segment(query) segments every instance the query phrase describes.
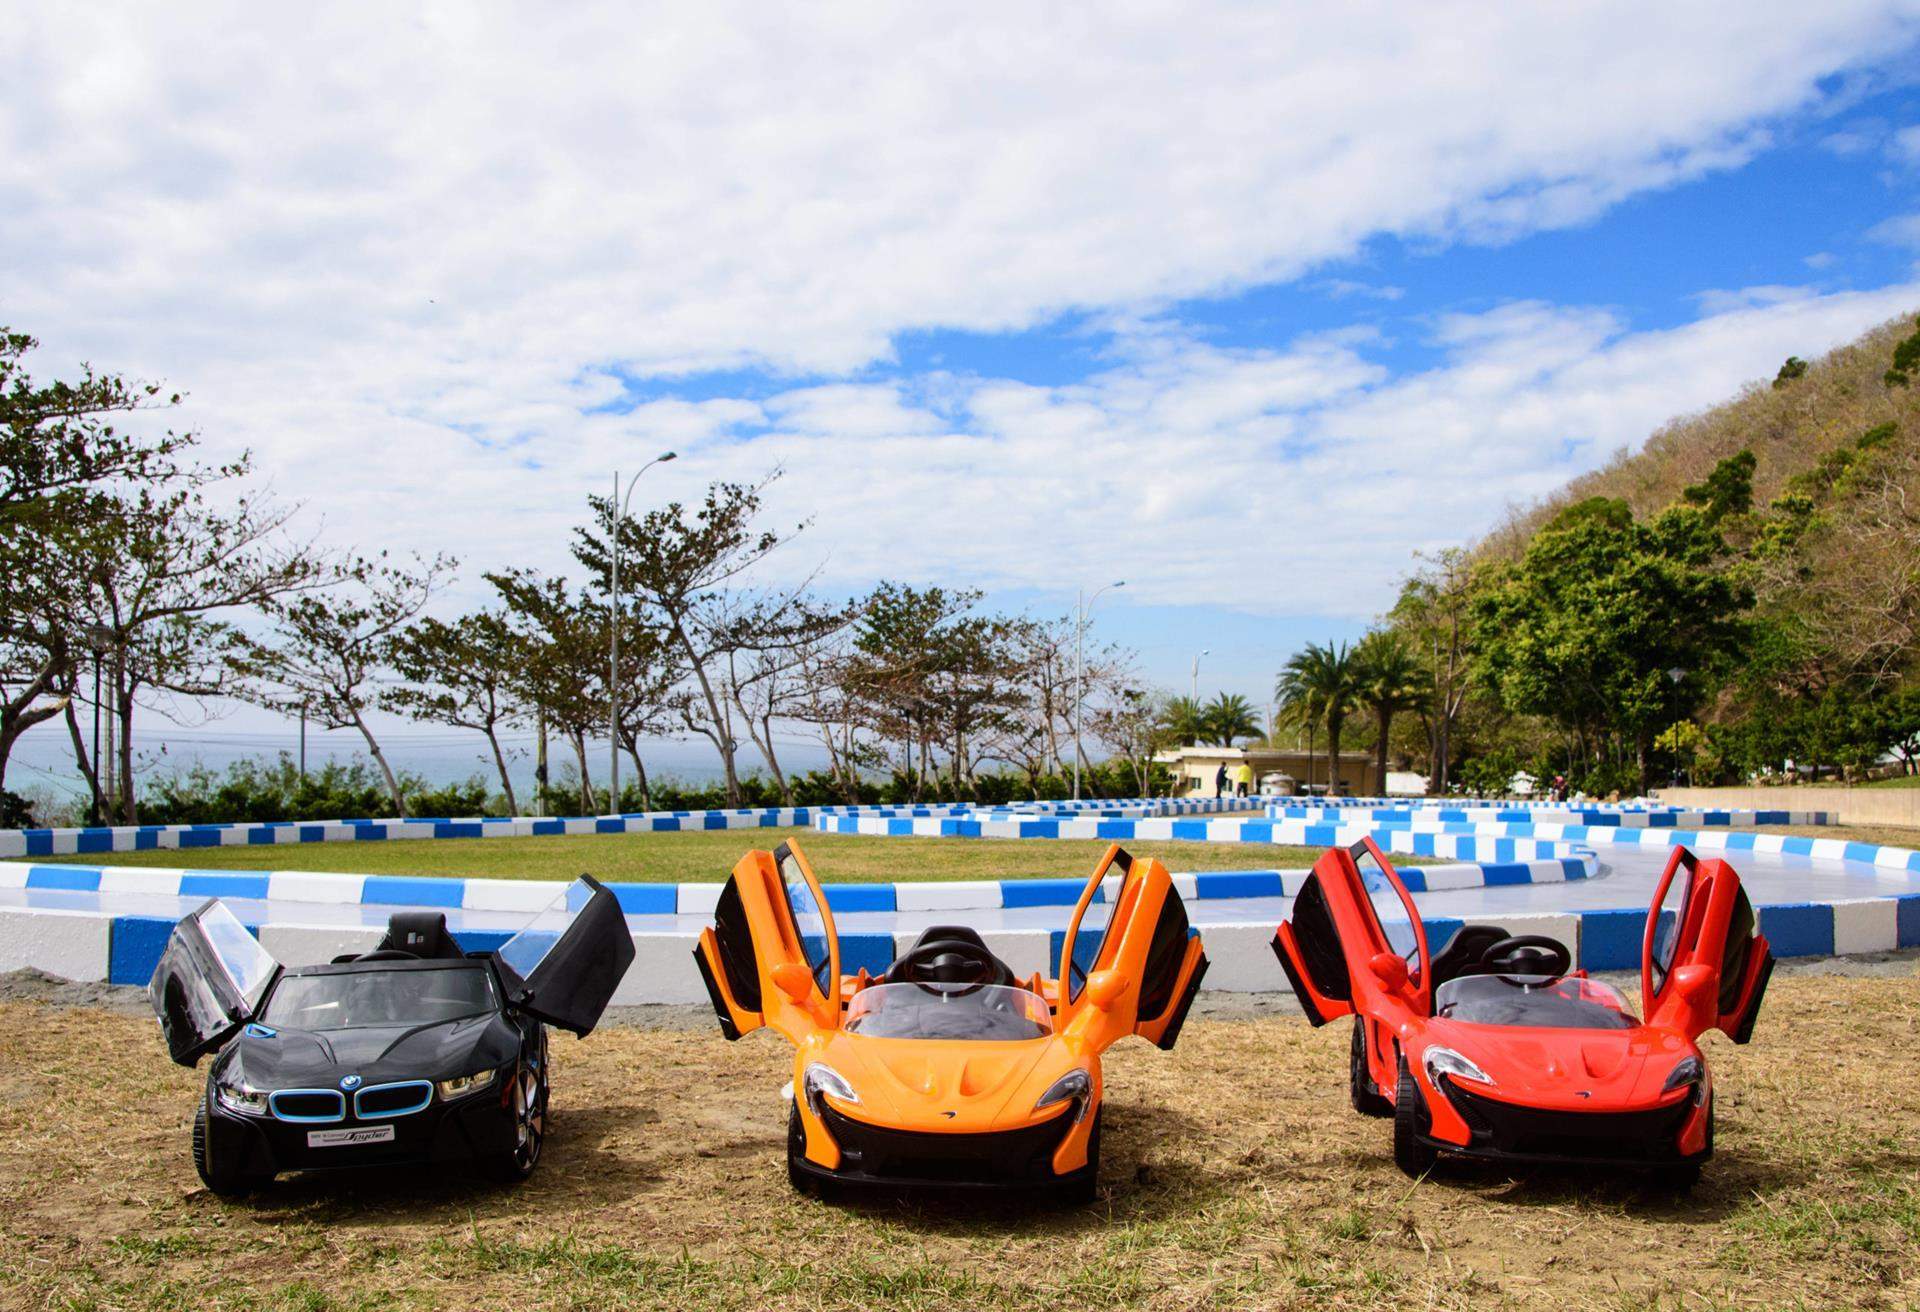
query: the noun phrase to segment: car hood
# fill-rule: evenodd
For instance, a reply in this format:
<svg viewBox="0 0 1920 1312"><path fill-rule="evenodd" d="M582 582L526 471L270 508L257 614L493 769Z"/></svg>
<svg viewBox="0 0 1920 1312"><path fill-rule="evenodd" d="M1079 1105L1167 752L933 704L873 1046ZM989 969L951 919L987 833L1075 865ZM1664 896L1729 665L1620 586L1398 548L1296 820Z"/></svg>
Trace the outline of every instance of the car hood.
<svg viewBox="0 0 1920 1312"><path fill-rule="evenodd" d="M860 1120L903 1128L958 1132L976 1132L1027 1125L1058 1112L1035 1115L1034 1104L1052 1083L1074 1067L1088 1067L1098 1087L1098 1059L1077 1057L1058 1036L1015 1042L891 1039L834 1032L821 1035L800 1050L795 1079L803 1079L807 1064L822 1060L843 1076L860 1097L860 1106L846 1110Z"/></svg>
<svg viewBox="0 0 1920 1312"><path fill-rule="evenodd" d="M517 1031L498 1014L483 1015L425 1025L322 1030L277 1029L267 1033L243 1031L226 1050L216 1070L225 1077L264 1091L308 1087L334 1088L343 1076L358 1075L365 1086L407 1079L444 1079L504 1064L517 1049Z"/></svg>
<svg viewBox="0 0 1920 1312"><path fill-rule="evenodd" d="M1650 1107L1671 1100L1663 1085L1677 1064L1686 1057L1699 1055L1697 1047L1679 1034L1643 1026L1622 1030L1561 1029L1481 1025L1436 1019L1427 1027L1427 1045L1450 1047L1472 1061L1494 1080L1490 1087L1462 1080L1460 1087L1501 1100L1560 1110L1592 1111Z"/></svg>

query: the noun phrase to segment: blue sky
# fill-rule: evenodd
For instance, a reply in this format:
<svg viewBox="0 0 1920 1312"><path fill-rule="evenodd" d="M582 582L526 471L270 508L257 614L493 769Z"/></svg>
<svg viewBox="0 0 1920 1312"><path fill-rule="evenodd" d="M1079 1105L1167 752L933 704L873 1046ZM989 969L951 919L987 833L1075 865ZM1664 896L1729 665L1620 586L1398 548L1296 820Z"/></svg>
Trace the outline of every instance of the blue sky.
<svg viewBox="0 0 1920 1312"><path fill-rule="evenodd" d="M1920 3L1569 4L1548 7L1139 5L1087 14L987 4L770 13L719 5L662 16L640 33L620 6L574 5L565 15L318 13L233 25L213 10L28 15L0 59L0 321L41 337L43 373L88 360L183 387L210 457L245 450L322 541L344 548L451 552L463 562L448 610L481 599L480 572L511 563L564 572L568 529L611 476L671 446L682 458L649 474L639 499L694 498L708 480L782 474L769 491L769 523L812 522L765 576L853 592L882 577L983 588L998 607L1063 613L1079 585L1128 580L1100 603L1098 634L1137 649L1146 679L1182 690L1194 650L1210 648L1200 684L1264 700L1275 670L1304 640L1357 636L1420 552L1464 542L1660 425L1920 305ZM261 712L223 720L235 733L280 733Z"/></svg>

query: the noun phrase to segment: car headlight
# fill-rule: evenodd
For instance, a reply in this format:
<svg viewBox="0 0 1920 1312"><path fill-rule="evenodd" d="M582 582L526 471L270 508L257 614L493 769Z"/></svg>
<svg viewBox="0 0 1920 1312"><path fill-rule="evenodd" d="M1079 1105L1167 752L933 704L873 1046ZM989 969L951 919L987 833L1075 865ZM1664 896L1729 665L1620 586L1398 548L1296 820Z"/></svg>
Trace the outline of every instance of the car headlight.
<svg viewBox="0 0 1920 1312"><path fill-rule="evenodd" d="M823 1063L815 1062L806 1067L803 1078L803 1089L807 1104L817 1118L823 1114L822 1095L830 1096L844 1103L859 1104L861 1100L848 1081L836 1071Z"/></svg>
<svg viewBox="0 0 1920 1312"><path fill-rule="evenodd" d="M1065 1102L1076 1103L1071 1119L1075 1124L1084 1119L1091 1102L1091 1078L1086 1070L1077 1068L1068 1072L1055 1081L1039 1098L1033 1109L1037 1111Z"/></svg>
<svg viewBox="0 0 1920 1312"><path fill-rule="evenodd" d="M1701 1060L1695 1056L1689 1056L1682 1059L1670 1073L1663 1086L1662 1092L1667 1093L1690 1086L1694 1088L1696 1102L1700 1098L1704 1085L1705 1070Z"/></svg>
<svg viewBox="0 0 1920 1312"><path fill-rule="evenodd" d="M455 1099L487 1088L493 1084L497 1073L494 1069L486 1069L469 1075L438 1081L437 1088L439 1095L444 1099Z"/></svg>
<svg viewBox="0 0 1920 1312"><path fill-rule="evenodd" d="M268 1092L253 1089L247 1085L216 1080L215 1087L216 1097L220 1105L230 1111L242 1114L264 1116L269 1114Z"/></svg>
<svg viewBox="0 0 1920 1312"><path fill-rule="evenodd" d="M1439 1076L1445 1074L1468 1081L1488 1085L1495 1083L1491 1077L1464 1055L1452 1049L1443 1047L1431 1047L1426 1052L1424 1060L1429 1079L1437 1085Z"/></svg>

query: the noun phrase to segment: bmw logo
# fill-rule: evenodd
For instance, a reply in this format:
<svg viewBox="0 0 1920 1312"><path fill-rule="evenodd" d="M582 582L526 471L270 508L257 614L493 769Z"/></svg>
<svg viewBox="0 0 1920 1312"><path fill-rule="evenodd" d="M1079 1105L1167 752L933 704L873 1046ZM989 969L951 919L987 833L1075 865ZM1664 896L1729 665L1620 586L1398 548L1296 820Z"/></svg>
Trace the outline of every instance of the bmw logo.
<svg viewBox="0 0 1920 1312"><path fill-rule="evenodd" d="M362 1077L357 1074L351 1074L341 1078L339 1082L341 1090L351 1091L359 1087L362 1082Z"/></svg>

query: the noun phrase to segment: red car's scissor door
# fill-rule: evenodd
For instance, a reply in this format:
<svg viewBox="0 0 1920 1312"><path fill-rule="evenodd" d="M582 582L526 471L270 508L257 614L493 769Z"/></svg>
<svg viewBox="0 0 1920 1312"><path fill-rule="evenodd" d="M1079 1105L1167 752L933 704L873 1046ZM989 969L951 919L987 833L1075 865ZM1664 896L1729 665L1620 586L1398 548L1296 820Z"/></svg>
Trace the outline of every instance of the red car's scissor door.
<svg viewBox="0 0 1920 1312"><path fill-rule="evenodd" d="M1096 1013L1079 1027L1098 1051L1132 1032L1166 1049L1173 1047L1208 964L1199 934L1191 928L1183 902L1164 866L1155 859L1135 858L1113 844L1089 880L1062 943L1061 978L1056 986L1062 1029L1083 1013ZM1093 975L1105 971L1121 985L1111 997L1093 997ZM1112 900L1104 899L1102 884L1109 872L1122 875Z"/></svg>
<svg viewBox="0 0 1920 1312"><path fill-rule="evenodd" d="M1430 1013L1431 990L1426 965L1428 954L1424 930L1411 898L1382 851L1368 838L1350 848L1332 848L1320 858L1271 943L1310 1021L1316 1026L1353 1012L1373 1013L1380 999L1391 997L1422 1015Z"/></svg>
<svg viewBox="0 0 1920 1312"><path fill-rule="evenodd" d="M1642 972L1643 1008L1649 1024L1676 1030L1694 1039L1709 1028L1719 1028L1737 1043L1749 1041L1774 963L1769 944L1757 930L1757 918L1735 871L1724 859L1700 860L1684 847L1675 847L1657 888L1645 929Z"/></svg>
<svg viewBox="0 0 1920 1312"><path fill-rule="evenodd" d="M731 1039L768 1025L796 1041L815 1028L835 1028L840 1014L839 946L824 893L797 843L783 843L772 852L749 851L736 866L717 903L713 925L702 932L694 953L725 1037Z"/></svg>

